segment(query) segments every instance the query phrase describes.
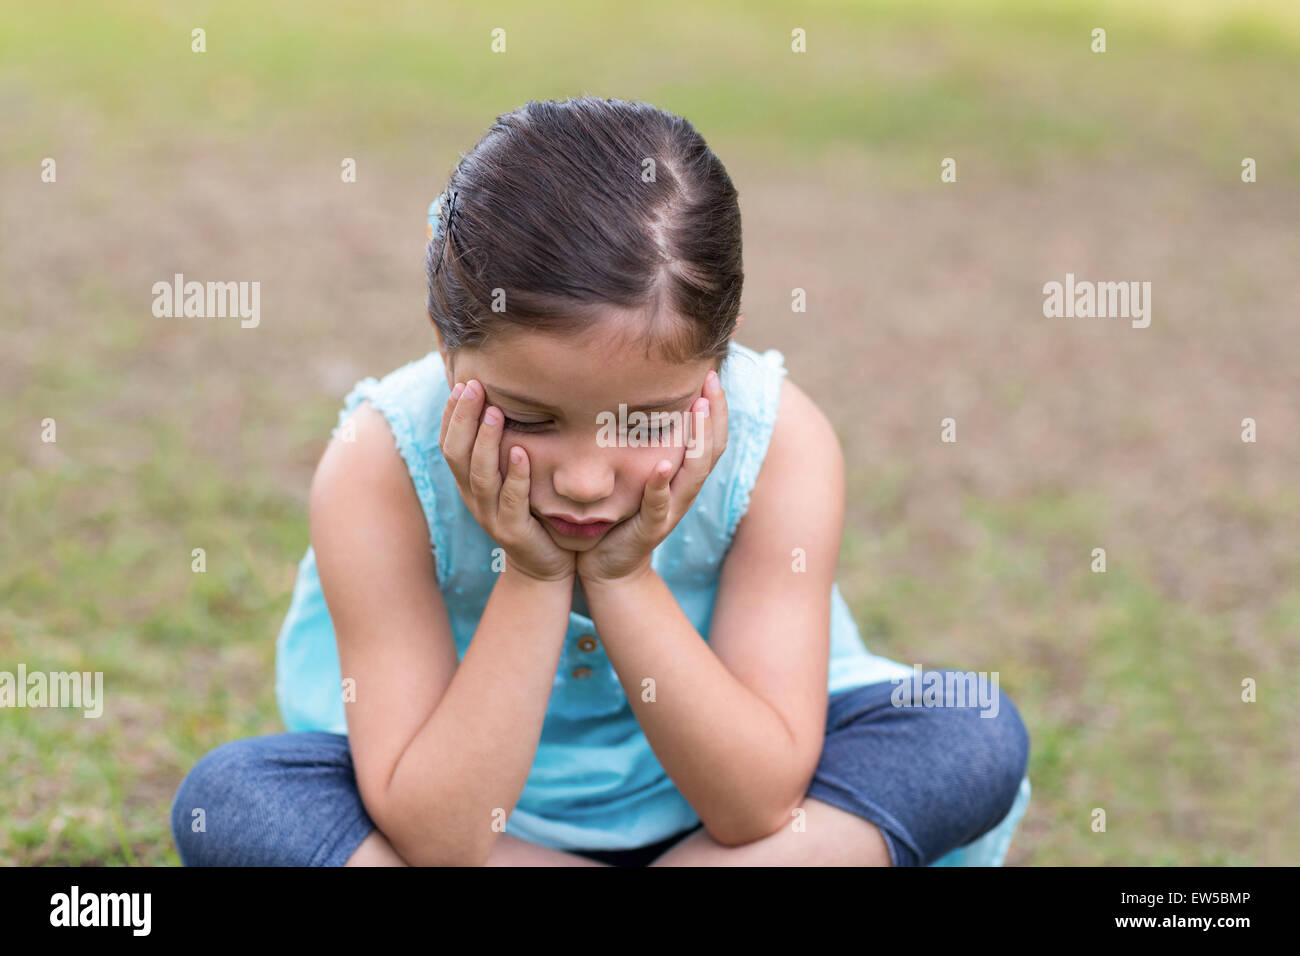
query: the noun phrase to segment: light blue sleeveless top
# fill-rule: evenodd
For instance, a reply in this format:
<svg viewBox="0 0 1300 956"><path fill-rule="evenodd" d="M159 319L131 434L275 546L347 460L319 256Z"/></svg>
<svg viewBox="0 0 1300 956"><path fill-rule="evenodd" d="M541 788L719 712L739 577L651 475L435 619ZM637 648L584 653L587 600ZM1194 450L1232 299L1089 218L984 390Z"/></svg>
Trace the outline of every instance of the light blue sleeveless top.
<svg viewBox="0 0 1300 956"><path fill-rule="evenodd" d="M534 763L505 831L531 842L559 849L626 849L656 843L700 821L662 768L638 724L591 618L572 612ZM413 482L429 528L438 584L446 604L459 658L464 657L496 579L492 569L494 544L465 505L439 447L442 412L449 393L440 353L435 350L377 380L362 379L346 397L339 427L365 398L385 415ZM763 463L777 411L785 358L775 349L760 354L733 341L720 371L729 411L728 444L686 515L652 554L652 564L699 633L707 642L721 566ZM280 712L288 731L347 732L335 635L317 575L314 552L309 546L299 566L292 602L277 639L276 690ZM837 584L831 590L829 693L913 674L908 666L867 652Z"/></svg>

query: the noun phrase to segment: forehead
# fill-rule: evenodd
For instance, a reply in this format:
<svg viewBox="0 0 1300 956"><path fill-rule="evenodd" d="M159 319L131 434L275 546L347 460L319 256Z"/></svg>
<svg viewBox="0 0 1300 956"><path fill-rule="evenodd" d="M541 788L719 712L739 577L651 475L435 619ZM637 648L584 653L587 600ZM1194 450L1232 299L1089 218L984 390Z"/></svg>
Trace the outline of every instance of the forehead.
<svg viewBox="0 0 1300 956"><path fill-rule="evenodd" d="M619 343L606 336L584 331L566 335L518 329L496 336L481 348L463 349L456 362L456 378L476 377L488 387L490 397L503 401L511 400L491 393L501 388L552 408L579 411L613 409L622 401L630 406L647 405L702 390L705 373L714 365L708 358L682 364L667 361L635 340Z"/></svg>

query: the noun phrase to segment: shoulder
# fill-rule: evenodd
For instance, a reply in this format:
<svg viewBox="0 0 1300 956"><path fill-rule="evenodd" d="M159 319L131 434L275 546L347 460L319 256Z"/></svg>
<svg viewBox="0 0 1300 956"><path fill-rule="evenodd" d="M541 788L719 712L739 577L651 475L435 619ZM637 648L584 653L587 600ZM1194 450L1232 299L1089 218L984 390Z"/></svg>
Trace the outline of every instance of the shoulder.
<svg viewBox="0 0 1300 956"><path fill-rule="evenodd" d="M789 378L785 377L782 382L776 416L765 466L774 457L787 459L810 451L822 461L842 457L838 437L831 422L813 400ZM758 479L762 481L762 470Z"/></svg>
<svg viewBox="0 0 1300 956"><path fill-rule="evenodd" d="M362 398L336 430L320 460L312 483L313 493L318 487L333 489L342 486L381 486L392 483L394 476L405 474L405 468L397 448L393 432L386 418L367 398Z"/></svg>
<svg viewBox="0 0 1300 956"><path fill-rule="evenodd" d="M801 533L808 539L805 546L824 543L812 539L834 538L836 551L843 521L845 469L842 449L834 426L814 401L787 376L782 379L776 415L767 449L754 482L748 507L736 530L736 544L743 547L754 538Z"/></svg>
<svg viewBox="0 0 1300 956"><path fill-rule="evenodd" d="M840 443L833 425L815 402L787 376L782 381L779 402L767 453L755 483L754 495L756 500L766 486L779 485L785 490L817 488L822 491L842 489L844 462Z"/></svg>
<svg viewBox="0 0 1300 956"><path fill-rule="evenodd" d="M362 516L373 517L380 512L398 515L406 519L419 518L421 511L419 500L388 420L367 398L358 403L345 424L339 428L324 452L313 477L309 497L310 520L313 528L358 520Z"/></svg>
<svg viewBox="0 0 1300 956"><path fill-rule="evenodd" d="M339 427L343 426L347 418L364 400L384 419L398 449L415 471L422 471L420 459L437 456L442 413L449 390L439 351L435 349L424 356L394 369L379 379L368 377L357 382L345 398L339 416Z"/></svg>

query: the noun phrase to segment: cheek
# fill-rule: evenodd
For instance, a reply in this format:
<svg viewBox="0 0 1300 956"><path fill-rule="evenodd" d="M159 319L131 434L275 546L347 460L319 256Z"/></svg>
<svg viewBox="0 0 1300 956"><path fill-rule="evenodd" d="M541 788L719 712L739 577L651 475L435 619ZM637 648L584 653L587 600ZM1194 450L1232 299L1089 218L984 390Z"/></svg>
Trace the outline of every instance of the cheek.
<svg viewBox="0 0 1300 956"><path fill-rule="evenodd" d="M509 456L512 447L518 447L523 450L528 464L530 484L530 500L538 500L539 479L547 468L548 452L545 441L538 441L536 437L521 433L504 431L501 440L498 460L500 476L504 482L511 464Z"/></svg>
<svg viewBox="0 0 1300 956"><path fill-rule="evenodd" d="M643 487L650 479L655 469L661 461L666 460L672 463L672 469L669 474L670 481L685 462L686 447L679 445L671 445L663 447L650 447L633 450L625 464L625 473L635 478L638 487Z"/></svg>
<svg viewBox="0 0 1300 956"><path fill-rule="evenodd" d="M685 462L685 446L669 446L662 447L609 449L615 459L609 463L617 470L619 484L631 489L641 489L649 480L655 468L661 460L669 460L672 464L671 479ZM538 475L546 469L545 449L529 442L526 436L507 432L503 435L499 456L499 469L503 481L510 467L509 454L511 447L518 446L524 450L528 458L531 482L531 493L535 494L538 486Z"/></svg>

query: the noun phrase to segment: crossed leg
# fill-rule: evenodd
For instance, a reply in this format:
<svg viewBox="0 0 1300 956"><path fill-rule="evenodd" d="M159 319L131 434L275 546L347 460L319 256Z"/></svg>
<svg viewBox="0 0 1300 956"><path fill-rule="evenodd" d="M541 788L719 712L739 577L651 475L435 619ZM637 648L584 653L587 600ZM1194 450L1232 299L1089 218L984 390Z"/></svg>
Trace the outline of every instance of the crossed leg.
<svg viewBox="0 0 1300 956"><path fill-rule="evenodd" d="M804 802L806 829L799 831L787 826L757 841L735 847L721 846L703 829L682 840L650 864L654 866L890 866L890 856L881 832L868 821L810 796ZM501 833L486 866L607 866L577 855L539 846ZM382 833L373 829L347 862L347 866L406 866Z"/></svg>
<svg viewBox="0 0 1300 956"><path fill-rule="evenodd" d="M498 835L485 866L607 866L607 864L563 851L541 846L516 838L509 834L503 833ZM347 861L344 866L403 866L407 865L381 831L375 828L362 842Z"/></svg>
<svg viewBox="0 0 1300 956"><path fill-rule="evenodd" d="M763 838L740 846L730 847L718 843L703 828L684 839L652 862L649 866L891 866L889 850L879 829L865 819L812 797L806 797L802 804L806 827L798 832L790 824Z"/></svg>

